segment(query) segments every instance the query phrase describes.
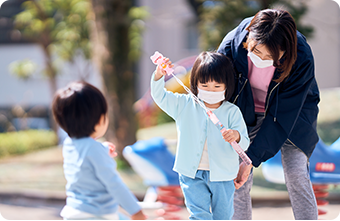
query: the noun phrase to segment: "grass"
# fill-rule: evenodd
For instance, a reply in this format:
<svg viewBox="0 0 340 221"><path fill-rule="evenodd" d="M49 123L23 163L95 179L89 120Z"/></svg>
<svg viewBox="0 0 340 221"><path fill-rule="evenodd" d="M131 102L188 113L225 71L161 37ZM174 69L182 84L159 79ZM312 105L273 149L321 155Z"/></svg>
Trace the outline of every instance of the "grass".
<svg viewBox="0 0 340 221"><path fill-rule="evenodd" d="M317 127L317 129L319 136L323 141L325 144L330 145L339 138L340 134L340 120L334 120L336 121L328 122L320 122Z"/></svg>
<svg viewBox="0 0 340 221"><path fill-rule="evenodd" d="M320 101L319 106L318 125L317 127L319 136L325 143L329 145L331 144L340 137L340 88L331 88L329 89L324 89L320 91Z"/></svg>
<svg viewBox="0 0 340 221"><path fill-rule="evenodd" d="M56 134L52 131L44 130L24 130L22 131L8 132L4 133L0 133L0 157L5 157L11 155L17 155L24 154L31 151L40 149L50 147L57 144L57 138Z"/></svg>

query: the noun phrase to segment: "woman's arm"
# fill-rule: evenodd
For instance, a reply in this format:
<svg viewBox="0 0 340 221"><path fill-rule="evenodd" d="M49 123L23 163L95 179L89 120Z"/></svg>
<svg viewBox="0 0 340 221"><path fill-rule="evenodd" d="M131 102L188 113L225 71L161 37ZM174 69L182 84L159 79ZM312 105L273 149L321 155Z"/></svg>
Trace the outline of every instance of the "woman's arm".
<svg viewBox="0 0 340 221"><path fill-rule="evenodd" d="M312 110L316 111L317 107L318 99L312 102L306 102L310 92L311 85L315 82L314 71L314 63L312 54L309 55L304 55L304 58L300 56L300 60L296 61L299 62L293 67L291 75L277 88L278 94L275 91L272 99L261 127L249 148L247 153L253 162L253 165L257 167L263 162L274 156L279 150L283 144L290 136L297 122L305 121L306 125L299 124L299 130L304 132L307 135L300 138L307 142L307 139L312 139L312 142L316 144L317 140L315 136L311 137L307 136L312 130L312 119L308 120L308 116L301 116L301 112L307 105ZM316 114L311 118L316 118Z"/></svg>

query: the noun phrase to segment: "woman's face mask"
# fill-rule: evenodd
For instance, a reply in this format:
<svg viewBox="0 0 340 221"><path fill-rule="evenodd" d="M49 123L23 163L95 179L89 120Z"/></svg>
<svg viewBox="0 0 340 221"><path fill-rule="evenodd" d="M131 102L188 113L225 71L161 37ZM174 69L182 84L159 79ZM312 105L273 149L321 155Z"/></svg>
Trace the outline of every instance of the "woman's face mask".
<svg viewBox="0 0 340 221"><path fill-rule="evenodd" d="M263 60L258 56L252 52L250 51L248 51L248 56L251 60L254 65L258 68L266 68L272 66L273 66L273 60Z"/></svg>
<svg viewBox="0 0 340 221"><path fill-rule="evenodd" d="M249 36L250 39L247 40L248 46L248 56L251 60L254 65L258 68L266 68L272 66L273 66L274 62L272 57L266 45L262 44L256 44L258 43L254 40L252 40L252 36L255 35L251 32L250 31Z"/></svg>

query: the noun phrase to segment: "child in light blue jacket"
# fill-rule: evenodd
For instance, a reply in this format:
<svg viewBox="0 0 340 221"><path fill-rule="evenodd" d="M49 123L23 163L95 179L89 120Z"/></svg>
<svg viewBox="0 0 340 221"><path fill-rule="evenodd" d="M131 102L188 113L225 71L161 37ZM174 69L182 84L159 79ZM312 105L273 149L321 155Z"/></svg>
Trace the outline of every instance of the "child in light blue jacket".
<svg viewBox="0 0 340 221"><path fill-rule="evenodd" d="M68 133L69 137L65 139L63 147L64 169L65 177L67 181L66 192L67 197L65 206L60 214L64 219L71 220L87 220L110 219L118 219L118 207L120 206L130 214L132 219L140 220L145 218L136 198L127 187L122 180L116 169L116 163L110 156L110 149L96 140L104 135L108 127L109 120L107 116L107 103L102 93L95 87L85 82L72 82L66 87L57 91L54 97L52 108L54 117L58 124Z"/></svg>
<svg viewBox="0 0 340 221"><path fill-rule="evenodd" d="M249 142L246 126L239 108L233 104L227 101L233 93L234 89L234 70L231 62L227 57L220 53L202 52L197 58L192 69L190 78L191 90L219 119L222 124L226 127L227 131L221 134L216 126L212 123L203 109L190 95L174 93L167 91L164 87L164 81L163 77L166 73L159 65L151 78L151 95L158 106L176 121L178 136L178 142L174 170L179 173L180 184L185 198L185 202L190 215L190 219L196 219L209 220L213 219L226 220L231 219L234 210L233 205L233 197L235 189L233 180L236 178L239 166L239 157L230 144L231 142L236 141L244 151L248 148ZM171 66L169 59L166 59L167 63Z"/></svg>

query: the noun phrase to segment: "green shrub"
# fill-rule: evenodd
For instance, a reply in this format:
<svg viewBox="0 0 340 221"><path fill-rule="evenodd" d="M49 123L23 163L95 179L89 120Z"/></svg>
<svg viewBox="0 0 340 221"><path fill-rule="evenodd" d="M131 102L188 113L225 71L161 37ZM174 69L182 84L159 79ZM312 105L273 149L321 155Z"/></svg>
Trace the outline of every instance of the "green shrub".
<svg viewBox="0 0 340 221"><path fill-rule="evenodd" d="M340 136L340 120L335 120L331 122L318 122L317 127L319 137L320 137L325 144L330 145L336 141Z"/></svg>
<svg viewBox="0 0 340 221"><path fill-rule="evenodd" d="M161 124L172 122L174 122L174 119L169 116L169 115L162 111L160 111L157 117L157 123L158 125Z"/></svg>
<svg viewBox="0 0 340 221"><path fill-rule="evenodd" d="M0 157L12 155L23 154L30 151L44 148L57 145L58 139L56 135L53 131L43 130L24 130L26 131L9 132L0 134Z"/></svg>

